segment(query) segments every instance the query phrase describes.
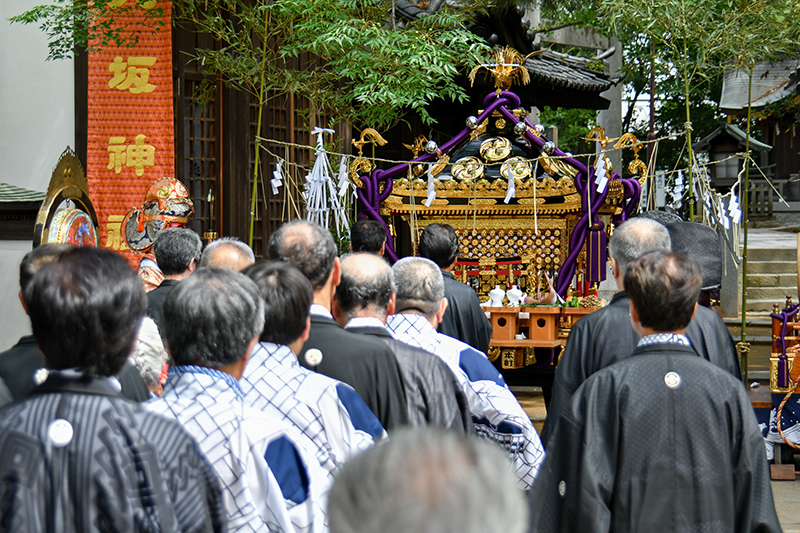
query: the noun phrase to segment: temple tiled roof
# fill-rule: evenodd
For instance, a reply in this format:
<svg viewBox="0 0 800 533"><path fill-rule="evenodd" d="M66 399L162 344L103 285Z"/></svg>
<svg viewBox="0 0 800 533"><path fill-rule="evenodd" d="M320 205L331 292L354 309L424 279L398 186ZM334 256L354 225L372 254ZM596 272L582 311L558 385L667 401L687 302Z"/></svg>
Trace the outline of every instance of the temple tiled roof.
<svg viewBox="0 0 800 533"><path fill-rule="evenodd" d="M588 59L557 52L534 43L535 33L522 24L521 10L504 14L493 20L493 29L483 28L485 39L488 33L496 32L503 35L498 45L509 45L524 55L536 50L525 62L531 81L526 85L514 84L511 90L520 96L523 106L546 106L566 108L607 109L610 102L599 95L621 82L625 75L611 77L602 58ZM395 0L395 16L399 26L437 12L449 0ZM473 97L477 98L494 89L494 82L487 74L477 75ZM608 49L607 55L613 53L614 49Z"/></svg>
<svg viewBox="0 0 800 533"><path fill-rule="evenodd" d="M735 125L723 122L711 133L692 145L693 150L699 152L705 151L709 149L711 141L721 135L726 134L735 139L738 143L739 147L743 149L746 144L747 136L745 131ZM749 145L750 149L760 152L765 152L771 150L772 146L766 144L756 139L751 136Z"/></svg>
<svg viewBox="0 0 800 533"><path fill-rule="evenodd" d="M0 207L4 209L37 209L46 196L45 192L34 191L2 182L0 182Z"/></svg>
<svg viewBox="0 0 800 533"><path fill-rule="evenodd" d="M800 59L794 58L773 63L758 63L753 67L752 87L750 87L750 79L744 69L732 70L726 70L724 74L722 91L720 99L720 109L724 112L734 114L747 108L748 102L748 86L750 90L750 102L752 108L758 109L796 93L800 79Z"/></svg>
<svg viewBox="0 0 800 533"><path fill-rule="evenodd" d="M577 90L597 92L602 92L610 88L620 81L621 77L612 78L608 73L591 66L591 60L557 52L547 49L543 49L542 53L528 59L525 64L531 78L532 83L540 84L545 83L573 90Z"/></svg>

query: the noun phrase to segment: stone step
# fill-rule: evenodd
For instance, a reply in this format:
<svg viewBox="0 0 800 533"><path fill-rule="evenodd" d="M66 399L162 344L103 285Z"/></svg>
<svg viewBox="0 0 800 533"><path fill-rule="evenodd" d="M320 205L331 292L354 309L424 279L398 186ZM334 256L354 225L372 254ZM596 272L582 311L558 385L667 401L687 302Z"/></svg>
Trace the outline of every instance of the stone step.
<svg viewBox="0 0 800 533"><path fill-rule="evenodd" d="M756 274L765 274L769 273L784 274L797 274L797 264L796 259L791 261L786 260L766 261L751 261L748 257L747 267L748 277L751 273Z"/></svg>
<svg viewBox="0 0 800 533"><path fill-rule="evenodd" d="M751 261L785 261L796 262L797 256L797 250L793 248L770 249L766 248L752 248L753 243L749 243L747 253L748 251L748 264Z"/></svg>
<svg viewBox="0 0 800 533"><path fill-rule="evenodd" d="M759 300L748 296L747 303L747 309L748 313L753 312L771 313L773 310L773 304L778 303L780 308L784 308L785 298L785 294L781 297L763 299ZM796 298L796 294L793 299L793 302ZM747 294L751 294L750 289Z"/></svg>
<svg viewBox="0 0 800 533"><path fill-rule="evenodd" d="M764 313L747 313L746 326L748 335L771 335L772 327L772 320L769 314L771 311ZM741 329L741 316L734 318L724 318L723 321L730 331L732 335L736 336Z"/></svg>
<svg viewBox="0 0 800 533"><path fill-rule="evenodd" d="M795 288L796 293L797 277L796 273L750 273L750 268L748 268L747 283L748 287L768 287Z"/></svg>
<svg viewBox="0 0 800 533"><path fill-rule="evenodd" d="M792 301L795 302L797 298L797 287L755 287L749 286L747 289L747 300L772 300L768 311L772 312L772 304L778 303L781 308L784 307L787 295L792 297Z"/></svg>

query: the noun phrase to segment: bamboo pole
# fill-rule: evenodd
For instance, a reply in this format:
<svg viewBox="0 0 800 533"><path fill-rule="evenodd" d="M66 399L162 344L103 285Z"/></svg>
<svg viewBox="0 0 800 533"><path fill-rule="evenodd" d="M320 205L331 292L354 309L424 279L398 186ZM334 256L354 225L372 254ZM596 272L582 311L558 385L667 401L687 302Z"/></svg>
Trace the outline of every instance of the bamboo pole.
<svg viewBox="0 0 800 533"><path fill-rule="evenodd" d="M684 69L685 108L686 120L684 127L687 135L687 143L689 159L689 165L687 175L687 183L689 194L687 199L688 205L689 220L694 223L695 217L695 212L693 184L693 170L694 160L692 146L692 133L690 107L689 101L690 97L689 68L688 63ZM684 58L689 58L688 53L686 39L684 37L683 44ZM685 4L683 0L681 2L682 13L685 15Z"/></svg>
<svg viewBox="0 0 800 533"><path fill-rule="evenodd" d="M749 157L745 157L743 182L741 187L743 216L743 236L742 267L742 311L741 334L741 342L742 346L746 346L747 284L747 253L748 237L749 215L748 195L749 181ZM752 63L748 68L748 76L749 78L748 89L747 121L746 130L745 153L749 155L750 143L750 136L752 113L751 103L753 68ZM749 382L747 381L748 352L744 349L741 353L741 359L742 371L745 383Z"/></svg>
<svg viewBox="0 0 800 533"><path fill-rule="evenodd" d="M268 40L267 36L269 15L269 10L266 10L264 20L264 33L262 47L262 60L259 93L259 108L258 112L255 145L255 155L253 177L253 185L251 193L251 202L250 223L248 243L251 248L253 247L255 221L257 201L257 185L259 180L260 160L260 144L259 137L261 136L262 120L265 96L265 74Z"/></svg>

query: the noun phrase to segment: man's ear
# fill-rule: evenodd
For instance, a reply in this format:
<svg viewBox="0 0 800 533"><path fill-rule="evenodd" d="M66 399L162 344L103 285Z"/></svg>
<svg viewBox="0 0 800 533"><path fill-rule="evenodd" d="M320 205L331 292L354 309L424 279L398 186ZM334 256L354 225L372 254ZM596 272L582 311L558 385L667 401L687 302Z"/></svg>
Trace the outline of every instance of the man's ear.
<svg viewBox="0 0 800 533"><path fill-rule="evenodd" d="M251 354L255 347L259 342L259 336L253 337L248 345L246 352L242 358L242 361L244 361L244 365L246 365L250 358Z"/></svg>
<svg viewBox="0 0 800 533"><path fill-rule="evenodd" d="M384 241L377 255L382 256L384 256L385 255L386 241Z"/></svg>
<svg viewBox="0 0 800 533"><path fill-rule="evenodd" d="M28 311L27 306L24 299L22 290L20 290L18 294L20 302L26 314L28 314Z"/></svg>
<svg viewBox="0 0 800 533"><path fill-rule="evenodd" d="M393 292L390 297L390 299L387 308L387 316L392 315L395 313L396 305L396 292Z"/></svg>
<svg viewBox="0 0 800 533"><path fill-rule="evenodd" d="M641 325L638 312L632 300L629 301L630 317L631 325L633 329L640 338L644 335L644 330Z"/></svg>
<svg viewBox="0 0 800 533"><path fill-rule="evenodd" d="M331 313L335 320L344 328L344 323L341 322L344 320L344 313L339 303L338 304L338 300L335 291L331 303Z"/></svg>
<svg viewBox="0 0 800 533"><path fill-rule="evenodd" d="M341 265L339 257L335 257L334 262L333 268L331 274L332 280L333 282L331 286L336 287L340 284L341 280Z"/></svg>
<svg viewBox="0 0 800 533"><path fill-rule="evenodd" d="M186 271L193 272L195 271L197 267L197 263L195 259L196 258L192 258L189 265Z"/></svg>
<svg viewBox="0 0 800 533"><path fill-rule="evenodd" d="M612 269L612 275L615 279L619 274L619 271L616 260L612 257L611 259L610 257Z"/></svg>
<svg viewBox="0 0 800 533"><path fill-rule="evenodd" d="M306 340L307 341L310 335L310 328L311 324L310 320L310 316L308 316L306 320L306 323L303 332L300 337L304 344Z"/></svg>
<svg viewBox="0 0 800 533"><path fill-rule="evenodd" d="M629 304L630 314L632 322L640 323L639 322L639 318L638 311L635 306L633 301L631 300L630 299Z"/></svg>
<svg viewBox="0 0 800 533"><path fill-rule="evenodd" d="M696 315L698 307L698 303L696 301L693 310L691 319L694 319Z"/></svg>
<svg viewBox="0 0 800 533"><path fill-rule="evenodd" d="M442 323L443 317L448 306L448 302L447 298L442 298L442 301L440 305L439 309L436 314L436 319L438 323Z"/></svg>

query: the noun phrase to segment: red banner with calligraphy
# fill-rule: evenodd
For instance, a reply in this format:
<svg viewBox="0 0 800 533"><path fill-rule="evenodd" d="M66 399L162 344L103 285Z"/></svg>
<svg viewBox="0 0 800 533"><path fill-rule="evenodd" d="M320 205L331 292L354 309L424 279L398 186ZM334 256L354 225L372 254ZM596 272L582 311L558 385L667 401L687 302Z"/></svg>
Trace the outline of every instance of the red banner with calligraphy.
<svg viewBox="0 0 800 533"><path fill-rule="evenodd" d="M136 46L131 48L117 48L112 45L88 54L88 103L87 178L90 195L98 217L100 246L123 252L132 260L132 254L121 237L121 222L131 208L140 206L149 187L156 179L174 175L174 141L171 22L172 4L167 0L144 3L162 9L164 26L154 33L142 31ZM122 24L131 23L136 16L134 9L131 14L118 16L116 22ZM117 0L117 4L124 4L126 0Z"/></svg>

